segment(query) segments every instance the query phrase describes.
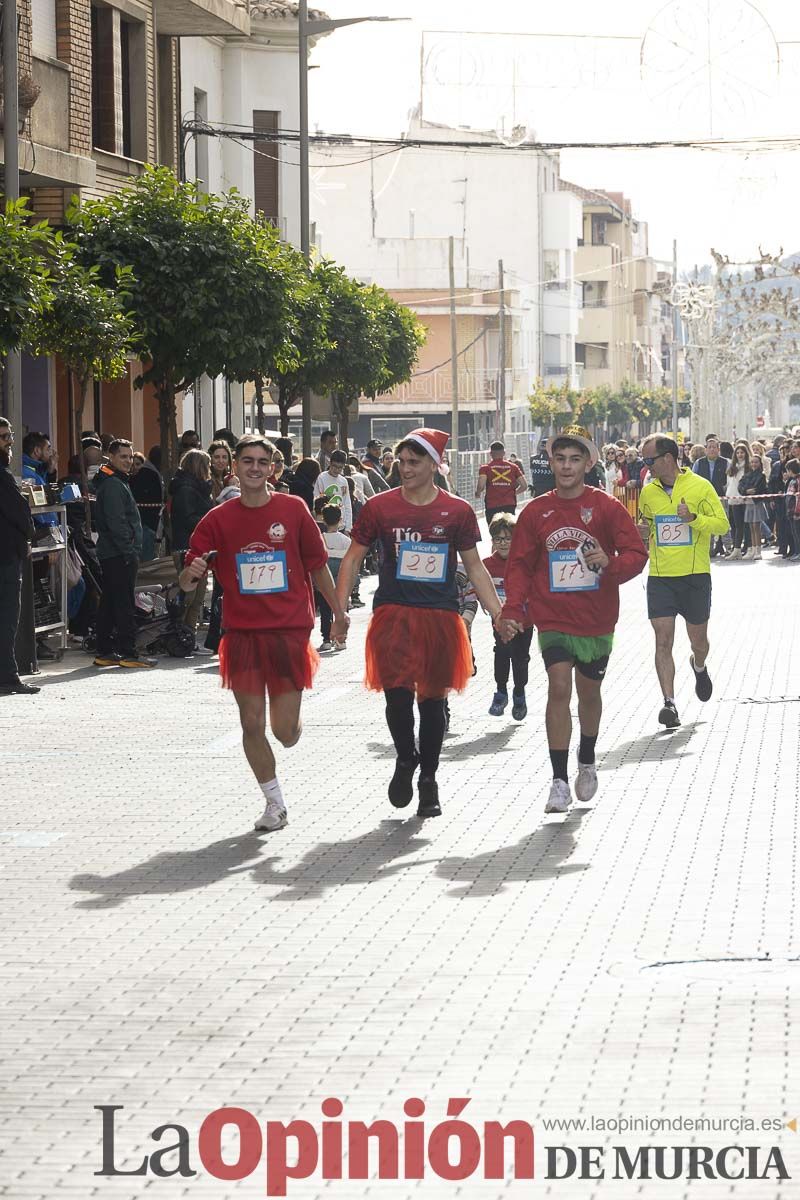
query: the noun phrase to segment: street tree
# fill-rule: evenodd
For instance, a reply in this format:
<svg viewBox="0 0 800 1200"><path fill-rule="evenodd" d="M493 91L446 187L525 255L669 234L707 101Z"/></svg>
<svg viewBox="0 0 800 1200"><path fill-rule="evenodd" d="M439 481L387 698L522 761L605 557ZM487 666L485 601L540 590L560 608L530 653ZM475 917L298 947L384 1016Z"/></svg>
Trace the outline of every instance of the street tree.
<svg viewBox="0 0 800 1200"><path fill-rule="evenodd" d="M361 394L374 395L386 375L389 332L372 289L365 287L347 276L340 267L328 263L325 283L330 309L328 324L328 337L331 344L318 370L319 389L332 396L339 427L339 441L344 446L348 445L350 407Z"/></svg>
<svg viewBox="0 0 800 1200"><path fill-rule="evenodd" d="M0 353L3 357L20 348L24 338L27 325L40 314L53 295L47 259L55 237L46 221L31 226L26 199L14 202L7 200L4 213L0 214Z"/></svg>
<svg viewBox="0 0 800 1200"><path fill-rule="evenodd" d="M389 391L410 379L422 348L427 340L427 330L410 309L396 301L382 289L373 286L370 291L387 336L385 362L376 391L380 394Z"/></svg>
<svg viewBox="0 0 800 1200"><path fill-rule="evenodd" d="M102 284L98 265L86 267L75 258L74 248L63 242L59 233L55 239L50 256L51 299L28 328L27 345L34 354L59 355L68 369L71 431L75 446L79 447L85 407L92 380L111 380L125 376L129 352L135 351L135 327L125 307L134 282L129 268L117 268L113 291ZM88 499L88 485L84 457L80 454L81 485L86 509L86 530L88 535L91 525Z"/></svg>
<svg viewBox="0 0 800 1200"><path fill-rule="evenodd" d="M334 346L328 335L331 307L329 283L334 287L338 271L330 262L322 261L309 269L303 256L291 248L285 247L286 276L288 291L288 318L286 336L294 352L292 356L284 356L283 362L275 362L267 373L276 393L281 435L288 438L290 409L300 401L306 390L325 391L325 363ZM263 400L256 385L259 412L263 421Z"/></svg>
<svg viewBox="0 0 800 1200"><path fill-rule="evenodd" d="M135 385L152 384L158 400L162 458L167 476L174 470L177 445L176 396L203 375L240 377L244 361L257 362L270 345L277 356L284 336L285 292L278 265L279 245L277 234L270 239L250 218L245 200L234 192L221 196L202 193L194 183L181 183L167 168L148 168L134 184L108 197L70 208L71 232L86 265L98 265L102 282L113 288L118 267L132 267L133 277L129 306L136 325L144 368ZM265 265L265 257L272 260L272 270Z"/></svg>

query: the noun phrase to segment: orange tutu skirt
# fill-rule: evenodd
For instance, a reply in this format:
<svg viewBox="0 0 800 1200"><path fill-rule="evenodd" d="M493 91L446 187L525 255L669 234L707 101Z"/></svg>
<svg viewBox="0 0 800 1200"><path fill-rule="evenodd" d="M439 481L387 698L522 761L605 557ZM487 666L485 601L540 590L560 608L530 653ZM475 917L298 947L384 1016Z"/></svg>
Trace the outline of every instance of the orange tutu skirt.
<svg viewBox="0 0 800 1200"><path fill-rule="evenodd" d="M463 691L473 672L472 650L465 626L457 612L399 605L383 605L374 610L367 633L365 687L376 692L400 687L415 692L419 700L444 697L450 690Z"/></svg>
<svg viewBox="0 0 800 1200"><path fill-rule="evenodd" d="M303 631L266 631L262 630L242 631L235 630L224 633L219 650L221 683L223 687L238 692L258 695L266 692L271 699L285 693L310 688L320 662L319 656L309 642L309 634Z"/></svg>

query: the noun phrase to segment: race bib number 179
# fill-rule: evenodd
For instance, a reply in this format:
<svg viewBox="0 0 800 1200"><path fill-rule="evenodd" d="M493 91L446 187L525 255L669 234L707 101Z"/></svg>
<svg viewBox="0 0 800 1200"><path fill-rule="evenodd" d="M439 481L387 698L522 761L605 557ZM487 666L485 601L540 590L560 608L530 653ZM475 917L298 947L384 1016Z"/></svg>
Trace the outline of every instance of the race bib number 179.
<svg viewBox="0 0 800 1200"><path fill-rule="evenodd" d="M239 590L242 595L259 595L280 593L288 591L286 555L284 551L259 552L236 554L236 562Z"/></svg>

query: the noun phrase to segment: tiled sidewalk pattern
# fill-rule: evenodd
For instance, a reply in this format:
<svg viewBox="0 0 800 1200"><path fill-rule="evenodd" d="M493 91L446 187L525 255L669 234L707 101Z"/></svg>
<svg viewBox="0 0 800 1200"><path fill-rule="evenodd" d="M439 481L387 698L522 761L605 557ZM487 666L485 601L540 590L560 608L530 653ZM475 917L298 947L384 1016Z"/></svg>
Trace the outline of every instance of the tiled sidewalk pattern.
<svg viewBox="0 0 800 1200"><path fill-rule="evenodd" d="M440 778L445 817L423 825L390 809L384 793L393 762L380 700L360 687L367 610L356 614L348 652L327 657L305 709L305 734L297 749L278 755L291 825L270 838L251 832L260 802L240 750L234 705L208 661L169 662L153 673L96 672L76 653L46 674L41 698L4 700L0 712L4 1055L2 1195L17 1200L51 1197L226 1197L264 1195L263 1169L246 1182L99 1178L99 1104L119 1104L119 1155L128 1167L138 1160L155 1125L177 1120L195 1132L205 1114L224 1103L247 1107L262 1120L304 1117L319 1125L322 1099L339 1096L346 1120L401 1120L406 1097L424 1098L431 1126L444 1118L449 1096L472 1097L466 1120L526 1118L536 1125L539 1175L535 1184L486 1182L297 1182L288 1191L299 1200L363 1197L650 1196L671 1200L709 1194L789 1200L795 1183L549 1182L542 1177L544 1144L780 1144L792 1174L800 1174L800 1135L547 1135L540 1118L632 1115L794 1117L800 1107L797 1060L798 944L796 936L798 775L797 568L764 564L715 567L711 665L716 696L704 707L693 698L684 632L678 636L680 731L657 732L658 695L642 579L624 588L622 621L606 685L599 802L564 818L543 816L549 766L543 730L543 670L534 658L528 720L491 719L491 636L485 616L475 622L478 676L456 700Z"/></svg>

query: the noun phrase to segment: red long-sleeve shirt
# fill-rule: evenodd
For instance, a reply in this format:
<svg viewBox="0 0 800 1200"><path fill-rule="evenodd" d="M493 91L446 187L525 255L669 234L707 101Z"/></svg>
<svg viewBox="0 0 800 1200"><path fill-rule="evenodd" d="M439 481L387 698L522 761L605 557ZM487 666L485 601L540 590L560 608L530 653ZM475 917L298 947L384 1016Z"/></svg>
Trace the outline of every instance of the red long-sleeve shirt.
<svg viewBox="0 0 800 1200"><path fill-rule="evenodd" d="M525 507L516 523L505 573L506 601L502 616L539 628L540 632L555 631L589 637L606 635L613 632L619 616L619 586L642 572L647 562L647 552L636 525L622 504L599 489L587 487L577 499L561 499L554 490L536 498ZM571 580L583 580L592 584L596 581L570 561L572 550L592 538L611 560L600 575L596 590L571 590Z"/></svg>

